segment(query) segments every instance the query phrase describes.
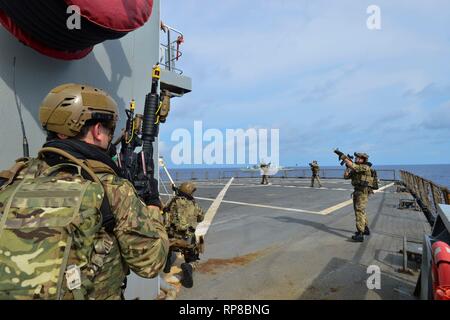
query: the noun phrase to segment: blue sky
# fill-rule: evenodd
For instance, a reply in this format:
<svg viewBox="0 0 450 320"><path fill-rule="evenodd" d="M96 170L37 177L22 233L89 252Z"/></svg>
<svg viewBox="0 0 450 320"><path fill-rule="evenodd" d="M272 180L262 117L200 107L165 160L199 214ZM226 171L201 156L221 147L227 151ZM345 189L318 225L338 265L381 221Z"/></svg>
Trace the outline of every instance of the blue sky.
<svg viewBox="0 0 450 320"><path fill-rule="evenodd" d="M335 146L346 152L363 151L370 154L372 162L376 164L412 164L449 163L450 111L450 1L385 1L337 0L333 1L271 0L222 0L163 0L161 5L162 21L184 32L183 57L178 65L193 81L193 91L181 98L173 98L170 117L160 130L161 152L170 166L170 153L175 143L171 141L171 133L178 128L185 128L192 131L194 121L202 119L204 128L230 129L269 128L280 129L280 165L305 165L313 159L324 165L337 165L337 159L331 151ZM369 15L366 11L369 5L377 5L381 10L381 30L369 30L366 25Z"/></svg>

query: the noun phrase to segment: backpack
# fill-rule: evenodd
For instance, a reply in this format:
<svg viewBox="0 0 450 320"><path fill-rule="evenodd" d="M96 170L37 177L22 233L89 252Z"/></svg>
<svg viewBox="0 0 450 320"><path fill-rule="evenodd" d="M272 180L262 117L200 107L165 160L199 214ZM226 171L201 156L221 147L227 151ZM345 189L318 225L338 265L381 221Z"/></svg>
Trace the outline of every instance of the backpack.
<svg viewBox="0 0 450 320"><path fill-rule="evenodd" d="M377 171L372 168L370 168L371 172L372 180L372 184L371 182L370 188L374 190L378 190L379 188L377 173Z"/></svg>
<svg viewBox="0 0 450 320"><path fill-rule="evenodd" d="M184 233L191 230L196 228L197 224L197 217L196 213L195 206L191 201L181 197L175 196L166 208L166 210L168 217L168 222L169 228L173 229L174 233Z"/></svg>
<svg viewBox="0 0 450 320"><path fill-rule="evenodd" d="M9 299L84 299L93 287L92 281L98 268L92 258L96 257L94 248L96 236L102 227L101 209L104 197L104 189L98 178L93 181L83 178L82 169L86 170L86 166L69 163L60 164L41 171L43 161L39 159L29 159L22 178L0 188L0 300Z"/></svg>

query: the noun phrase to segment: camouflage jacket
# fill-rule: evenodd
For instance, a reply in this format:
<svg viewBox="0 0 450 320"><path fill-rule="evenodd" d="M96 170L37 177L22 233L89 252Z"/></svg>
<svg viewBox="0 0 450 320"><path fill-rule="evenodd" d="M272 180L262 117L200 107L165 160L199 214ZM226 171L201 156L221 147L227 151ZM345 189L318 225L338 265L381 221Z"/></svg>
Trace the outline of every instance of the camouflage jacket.
<svg viewBox="0 0 450 320"><path fill-rule="evenodd" d="M370 167L366 164L359 164L353 163L351 167L346 174L351 180L352 185L354 186L355 190L364 190L368 188L368 187L372 185L372 176Z"/></svg>
<svg viewBox="0 0 450 320"><path fill-rule="evenodd" d="M320 169L319 165L315 164L312 164L311 166L311 170L313 174L314 175L318 175L318 174L320 170Z"/></svg>
<svg viewBox="0 0 450 320"><path fill-rule="evenodd" d="M169 231L169 236L174 237L181 237L193 235L198 224L198 223L203 221L205 213L199 205L195 201L182 196L175 196L169 203L164 210L166 214L166 226Z"/></svg>
<svg viewBox="0 0 450 320"><path fill-rule="evenodd" d="M85 299L120 299L123 282L130 269L140 276L147 278L155 277L164 266L169 246L167 234L164 227L159 209L152 207L148 207L139 199L133 186L128 180L118 177L107 167L97 162L93 162L93 168L102 183L105 194L108 198L112 213L115 219L115 226L112 233L107 233L102 226L95 236L94 247L91 257L99 267L92 281L92 285ZM18 268L25 268L29 270L34 270L34 283L43 277L36 266L32 267L22 263ZM15 177L14 181L23 179L23 172L27 172L27 165L20 168ZM70 257L78 256L77 250L86 250L72 245ZM5 205L3 195L0 191L0 219ZM38 294L37 296L6 297L11 298L27 299L39 298ZM46 170L48 166L44 161L40 160L40 170ZM67 291L62 298L67 299L73 299L74 295ZM5 281L2 276L3 271L0 265L0 282ZM16 261L12 255L10 260L5 256L6 261ZM46 265L45 261L32 263ZM65 175L68 173L58 173L57 177ZM7 251L3 250L0 254L5 255ZM29 252L30 257L36 253ZM83 243L84 247L89 244ZM16 281L21 281L18 277Z"/></svg>

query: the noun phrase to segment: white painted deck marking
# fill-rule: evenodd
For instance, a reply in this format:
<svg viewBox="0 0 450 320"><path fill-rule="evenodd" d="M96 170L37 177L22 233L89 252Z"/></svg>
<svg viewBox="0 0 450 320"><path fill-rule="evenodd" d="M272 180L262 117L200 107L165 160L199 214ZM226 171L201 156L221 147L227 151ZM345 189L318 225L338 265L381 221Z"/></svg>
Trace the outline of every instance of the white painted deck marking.
<svg viewBox="0 0 450 320"><path fill-rule="evenodd" d="M241 205L245 206L249 206L256 207L273 209L286 211L297 212L315 214L321 214L320 212L307 210L293 208L289 208L276 206L264 205L260 204L248 203L244 202L232 201L224 200L223 202L225 203Z"/></svg>
<svg viewBox="0 0 450 320"><path fill-rule="evenodd" d="M348 189L344 188L321 187L315 187L311 188L310 186L288 185L270 184L271 185L252 184L254 183L247 184L237 183L233 183L232 187L234 188L239 187L254 187L258 188L260 187L262 188L275 187L289 188L308 189L321 190L342 191L353 191L353 189L349 188ZM203 184L198 184L201 185L203 189L204 188L215 188L218 186L222 186L226 184L214 183L204 184L206 183ZM377 192L384 192L381 187Z"/></svg>
<svg viewBox="0 0 450 320"><path fill-rule="evenodd" d="M349 205L353 203L353 200L351 199L345 201L330 207L325 209L321 211L321 214L326 215L327 215L333 212ZM388 188L394 185L394 183L389 183L391 184L388 184L383 187L379 188L379 189L374 191L374 193L378 193L383 191L383 190Z"/></svg>
<svg viewBox="0 0 450 320"><path fill-rule="evenodd" d="M353 201L354 200L350 199L330 207L323 210L320 212L324 215L327 215L333 212L349 205L353 203Z"/></svg>
<svg viewBox="0 0 450 320"><path fill-rule="evenodd" d="M378 193L383 191L383 190L388 188L394 185L396 183L392 183L388 184L382 187L377 190L374 191L374 193Z"/></svg>
<svg viewBox="0 0 450 320"><path fill-rule="evenodd" d="M281 207L275 206L266 205L250 203L234 201L224 200L220 201L224 203L225 203L241 205L246 206L256 207L273 209L286 211L297 212L315 214L323 214L320 212L307 210L292 208ZM195 197L195 199L209 201L215 201L215 199L209 198L199 197ZM166 195L170 196L170 194L166 194L160 193L160 195ZM200 225L200 223L197 228L197 231Z"/></svg>
<svg viewBox="0 0 450 320"><path fill-rule="evenodd" d="M195 232L196 237L204 236L205 237L208 230L216 213L217 213L219 207L228 189L232 183L234 179L235 178L231 178L228 182L217 196L216 198L211 205L205 215L204 220L200 223L198 225Z"/></svg>
<svg viewBox="0 0 450 320"><path fill-rule="evenodd" d="M320 211L315 211L293 208L282 207L251 203L234 201L227 200L223 200L223 197L228 188L231 185L230 180L224 188L215 199L211 198L198 197L194 197L199 200L211 201L215 202L209 208L204 221L197 226L196 236L198 230L201 230L198 235L204 235L207 231L221 202L226 203L247 206L263 208L273 209L277 210L295 212L312 214L323 215L327 215L331 213L349 205L353 203L353 199L350 199ZM388 188L394 185L394 182L384 186L374 192L375 193L379 193ZM203 225L206 220L208 213L215 208L214 214L207 224L206 222L204 227ZM161 193L161 195L171 196L171 194L165 194ZM219 202L219 197L223 194ZM217 207L213 205L217 202ZM204 229L206 231L203 233Z"/></svg>
<svg viewBox="0 0 450 320"><path fill-rule="evenodd" d="M315 187L311 188L310 186L288 185L280 185L276 184L266 185L260 185L252 184L244 185L234 184L233 187L238 186L244 186L253 187L257 186L266 187L278 187L289 188L308 189L324 190L339 191L351 191L352 189L337 188L323 187Z"/></svg>
<svg viewBox="0 0 450 320"><path fill-rule="evenodd" d="M338 188L328 187L322 187L318 188L318 187L311 188L310 186L294 185L284 185L276 184L264 185L253 183L233 183L232 187L234 188L239 187L254 187L258 188L271 187L294 188L303 189L328 190L335 191L352 191L353 189ZM224 186L225 184L224 183L204 182L197 182L197 184L203 188L215 188L219 186ZM339 183L334 181L332 182L328 182L331 183ZM342 183L345 184L347 183Z"/></svg>

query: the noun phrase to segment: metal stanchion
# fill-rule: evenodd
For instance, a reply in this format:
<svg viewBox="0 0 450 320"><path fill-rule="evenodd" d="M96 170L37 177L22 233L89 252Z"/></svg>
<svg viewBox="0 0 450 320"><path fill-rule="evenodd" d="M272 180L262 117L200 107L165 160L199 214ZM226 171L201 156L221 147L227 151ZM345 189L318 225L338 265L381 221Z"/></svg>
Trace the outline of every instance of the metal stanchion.
<svg viewBox="0 0 450 320"><path fill-rule="evenodd" d="M404 235L403 240L403 268L399 269L398 272L406 274L414 275L413 274L412 270L408 268L407 263L408 263L407 250L407 239L406 235Z"/></svg>

